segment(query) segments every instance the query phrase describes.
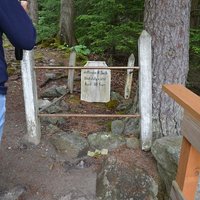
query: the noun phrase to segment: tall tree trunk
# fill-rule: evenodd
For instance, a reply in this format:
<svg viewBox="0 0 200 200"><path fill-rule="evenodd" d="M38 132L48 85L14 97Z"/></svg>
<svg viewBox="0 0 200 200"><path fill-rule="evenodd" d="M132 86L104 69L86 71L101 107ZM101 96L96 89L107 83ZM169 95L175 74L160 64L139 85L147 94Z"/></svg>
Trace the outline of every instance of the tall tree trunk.
<svg viewBox="0 0 200 200"><path fill-rule="evenodd" d="M153 67L153 72L152 76L153 80L153 86L152 90L153 94L153 132L154 138L156 138L168 135L180 135L180 124L182 117L182 109L162 91L162 84L185 84L189 67L189 32L190 10L191 5L190 0L145 0L145 12L144 21L145 29L149 32L152 37Z"/></svg>
<svg viewBox="0 0 200 200"><path fill-rule="evenodd" d="M70 46L74 46L76 43L76 41L74 31L74 24L73 26L74 18L74 4L73 0L61 0L61 4L60 21L60 29L59 34L60 40L62 43L66 43Z"/></svg>
<svg viewBox="0 0 200 200"><path fill-rule="evenodd" d="M29 8L30 16L33 21L33 23L37 24L38 16L38 5L37 0L29 0L30 6L29 4Z"/></svg>

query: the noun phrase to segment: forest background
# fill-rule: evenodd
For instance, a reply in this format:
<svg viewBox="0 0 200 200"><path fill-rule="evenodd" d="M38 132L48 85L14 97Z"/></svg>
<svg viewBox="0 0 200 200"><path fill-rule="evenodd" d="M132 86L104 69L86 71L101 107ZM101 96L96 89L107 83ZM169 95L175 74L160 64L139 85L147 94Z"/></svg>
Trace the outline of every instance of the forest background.
<svg viewBox="0 0 200 200"><path fill-rule="evenodd" d="M56 46L64 50L67 50L74 45L76 52L85 55L93 54L110 61L111 62L119 61L119 59L125 60L132 53L137 54L137 41L143 27L144 0L134 0L136 1L128 0L92 0L88 1L78 0L74 1L54 0L38 0L37 22L38 39L38 43L42 43L46 45ZM192 61L191 66L200 67L200 0L192 0L191 16L190 43L190 60ZM63 27L64 22L68 29L67 31ZM68 37L63 37L64 34Z"/></svg>

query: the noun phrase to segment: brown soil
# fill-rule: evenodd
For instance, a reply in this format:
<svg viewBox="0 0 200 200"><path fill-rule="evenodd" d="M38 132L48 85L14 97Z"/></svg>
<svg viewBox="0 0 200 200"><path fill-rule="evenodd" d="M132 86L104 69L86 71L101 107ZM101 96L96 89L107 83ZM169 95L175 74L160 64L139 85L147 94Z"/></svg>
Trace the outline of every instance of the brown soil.
<svg viewBox="0 0 200 200"><path fill-rule="evenodd" d="M73 190L82 192L87 198L92 200L95 195L96 179L96 175L95 170L101 162L101 159L88 159L89 164L88 167L81 169L74 167L69 169L67 165L68 161L65 155L58 154L48 140L48 134L43 131L41 142L38 146L24 143L23 137L26 133L26 127L21 77L18 67L16 72L9 78L8 86L6 121L4 135L0 150L0 156L1 160L0 165L0 191L8 190L17 185L21 185L26 187L27 191L21 196L20 200L58 200L63 196ZM108 120L104 119L95 119L97 120L73 118L74 119L68 119L66 127L61 127L65 129L77 129L83 133L86 136L92 132L109 129L109 127L105 125ZM139 150L135 151L124 149L113 152L113 153L126 161L136 157L139 165L146 165L154 177L156 176L155 162L152 157L152 162L148 163L146 157L152 156L148 153L145 153ZM52 49L36 49L36 57L39 55L37 59L36 65L47 65L53 61L55 65L60 65L67 64L66 61L67 60L62 52ZM76 101L71 103L71 110L76 112L89 113L115 113L114 109L109 109L101 104L97 104L92 105L78 101L79 91L74 94ZM125 78L125 72L118 71L113 73L112 74L112 89L123 95L124 82ZM44 71L37 71L37 81L39 86L43 85L45 87L39 87L38 90L39 94L43 90L53 84L63 84L66 82L66 78L61 78L55 82L51 82L45 85ZM15 67L19 65L12 56L14 51L9 49L7 53L8 61L9 64ZM75 86L76 90L77 91L81 90L78 81ZM70 96L65 98L66 102ZM77 72L77 78L79 75ZM60 72L63 73L62 69Z"/></svg>

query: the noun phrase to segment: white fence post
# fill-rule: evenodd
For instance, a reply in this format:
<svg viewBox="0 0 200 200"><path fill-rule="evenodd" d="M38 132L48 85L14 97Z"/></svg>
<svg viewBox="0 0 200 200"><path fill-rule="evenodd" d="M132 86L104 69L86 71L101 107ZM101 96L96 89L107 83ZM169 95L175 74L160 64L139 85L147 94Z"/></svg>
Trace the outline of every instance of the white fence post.
<svg viewBox="0 0 200 200"><path fill-rule="evenodd" d="M73 93L74 76L74 74L75 70L73 69L69 69L68 72L68 86L70 93ZM69 67L75 67L76 59L76 52L74 51L70 53L69 63Z"/></svg>
<svg viewBox="0 0 200 200"><path fill-rule="evenodd" d="M131 90L133 77L133 69L127 69L127 75L125 87L124 96L125 99L129 99L131 94ZM128 67L134 67L135 59L134 55L132 54L131 54L128 60Z"/></svg>
<svg viewBox="0 0 200 200"><path fill-rule="evenodd" d="M37 90L35 72L33 68L34 66L33 51L24 51L23 59L21 62L22 79L23 87L24 98L25 108L27 127L27 140L32 143L36 145L40 143L41 132L40 127L40 122L38 116Z"/></svg>
<svg viewBox="0 0 200 200"><path fill-rule="evenodd" d="M139 48L138 46L139 53L138 51L139 57L139 65L140 69L139 76L139 106L141 117L140 123L141 133L141 143L142 149L147 151L151 148L152 140L152 56L151 41L151 37L148 32L147 33L144 29L138 41Z"/></svg>

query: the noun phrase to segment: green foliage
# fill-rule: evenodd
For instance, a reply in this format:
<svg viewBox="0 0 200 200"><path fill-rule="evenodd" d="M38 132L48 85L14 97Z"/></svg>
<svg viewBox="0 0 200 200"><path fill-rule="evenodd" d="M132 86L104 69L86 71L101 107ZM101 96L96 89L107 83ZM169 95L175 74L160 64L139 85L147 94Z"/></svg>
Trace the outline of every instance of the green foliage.
<svg viewBox="0 0 200 200"><path fill-rule="evenodd" d="M125 53L129 54L135 50L136 50L137 42L138 38L143 26L141 22L143 19L143 0L138 0L134 1L128 0L91 0L86 2L82 0L78 0L80 1L76 1L76 9L77 13L76 22L76 35L79 42L80 43L87 46L91 49L93 53L103 54L104 53L110 54Z"/></svg>
<svg viewBox="0 0 200 200"><path fill-rule="evenodd" d="M77 52L75 53L81 54L86 56L90 54L90 51L86 46L82 45L77 45L73 47L72 46L71 50Z"/></svg>
<svg viewBox="0 0 200 200"><path fill-rule="evenodd" d="M200 28L196 28L198 29L191 29L190 32L190 50L192 54L200 55Z"/></svg>
<svg viewBox="0 0 200 200"><path fill-rule="evenodd" d="M60 0L38 0L39 9L38 16L39 16L37 28L38 36L38 40L39 42L48 40L52 40L57 34L59 30L59 18L60 4Z"/></svg>
<svg viewBox="0 0 200 200"><path fill-rule="evenodd" d="M200 26L199 28L193 29L190 30L190 73L192 73L198 69L199 71L200 67Z"/></svg>

